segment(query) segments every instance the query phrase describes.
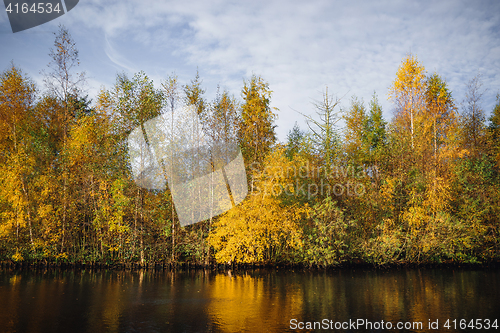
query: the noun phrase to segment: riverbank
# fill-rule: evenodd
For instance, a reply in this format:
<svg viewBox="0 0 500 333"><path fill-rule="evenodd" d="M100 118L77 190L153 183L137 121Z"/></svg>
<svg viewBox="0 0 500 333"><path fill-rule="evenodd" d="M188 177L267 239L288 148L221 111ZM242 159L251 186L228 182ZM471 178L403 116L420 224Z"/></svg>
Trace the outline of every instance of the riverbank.
<svg viewBox="0 0 500 333"><path fill-rule="evenodd" d="M417 263L394 263L382 265L378 265L359 261L326 266L295 264L285 264L267 263L253 264L235 263L227 264L199 264L187 262L167 263L147 263L143 264L137 263L76 263L54 262L22 262L0 261L0 269L17 269L21 270L40 269L55 269L110 270L155 270L159 271L168 270L182 270L199 269L222 270L242 270L265 269L294 270L332 270L349 268L378 269L382 270L391 269L420 268L476 268L481 269L485 268L492 269L500 268L500 260L495 260L474 263L450 261L437 262Z"/></svg>

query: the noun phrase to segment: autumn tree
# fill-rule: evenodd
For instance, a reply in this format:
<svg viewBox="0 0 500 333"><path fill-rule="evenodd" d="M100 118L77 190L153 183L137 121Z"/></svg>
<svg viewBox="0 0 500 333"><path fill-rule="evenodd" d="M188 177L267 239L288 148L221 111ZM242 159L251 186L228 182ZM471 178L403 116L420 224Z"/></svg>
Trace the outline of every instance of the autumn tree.
<svg viewBox="0 0 500 333"><path fill-rule="evenodd" d="M269 85L260 77L253 75L249 80L244 82L244 86L242 90L243 103L241 107L241 116L238 130L240 143L243 155L246 165L249 165L255 162L258 164L262 163L264 159L276 141L275 127L274 123L276 116L270 104L272 91L269 89Z"/></svg>
<svg viewBox="0 0 500 333"><path fill-rule="evenodd" d="M447 163L457 157L459 153L457 136L459 129L455 110L456 109L452 95L445 81L436 73L427 77L425 99L426 97L426 118L424 122L424 135L423 139L425 143L422 153L422 167L429 174L432 170L432 175L428 174L433 183L432 188L436 187L436 182L443 181L443 177L448 177L447 171L448 171Z"/></svg>
<svg viewBox="0 0 500 333"><path fill-rule="evenodd" d="M93 257L98 256L105 258L123 258L125 251L125 240L131 241L124 234L129 227L125 217L127 210L121 202L129 203L129 198L124 198L127 181L118 153L120 138L113 130L113 121L109 113L109 96L104 90L98 94L96 106L91 109L84 108L79 111L80 116L75 119L70 131L66 148L70 184L72 196L71 205L75 211L74 217L78 227L72 240L74 255Z"/></svg>
<svg viewBox="0 0 500 333"><path fill-rule="evenodd" d="M395 104L396 108L395 120L403 131L402 135L409 137L412 150L415 145L415 136L419 134L417 132L424 108L425 80L425 69L413 55L408 55L403 61L396 74L396 78L390 89L390 97Z"/></svg>
<svg viewBox="0 0 500 333"><path fill-rule="evenodd" d="M16 149L21 138L18 133L22 128L21 124L32 119L32 108L35 101L35 85L30 79L24 76L23 72L12 64L9 70L4 71L0 76L1 84L0 99L0 103L1 110L0 117L2 129L2 135L1 139L3 151L6 149ZM13 142L11 145L6 142Z"/></svg>
<svg viewBox="0 0 500 333"><path fill-rule="evenodd" d="M288 173L284 170L298 169L305 161L296 160L291 161L287 158L283 147L276 147L264 160L265 169L254 173L254 190L243 203L228 211L215 222L213 231L209 237L209 242L214 247L216 261L222 263L232 262L243 263L293 262L299 258L303 243L301 222L308 211L308 206L299 204L297 200L288 201L293 197L301 194L295 192L291 185L295 180L292 173Z"/></svg>
<svg viewBox="0 0 500 333"><path fill-rule="evenodd" d="M197 71L195 79L191 80L190 84L187 84L183 86L185 97L185 103L188 105L193 105L196 107L197 113L200 117L205 117L206 104L207 104L203 96L205 91L201 86L202 82L200 78L199 72Z"/></svg>
<svg viewBox="0 0 500 333"><path fill-rule="evenodd" d="M210 110L207 117L203 121L204 132L208 135L208 145L210 149L212 167L214 171L219 169L222 171L224 179L227 181L226 169L222 166L231 162L237 155L240 151L238 144L238 131L241 118L239 113L238 102L226 91L221 92L218 87L215 99L214 99L210 106ZM230 193L231 191L228 187Z"/></svg>
<svg viewBox="0 0 500 333"><path fill-rule="evenodd" d="M413 189L418 189L417 198L422 195L424 176L421 169L417 166L417 162L422 164L421 154L424 141L423 123L425 119L424 113L425 109L425 67L412 55L408 55L403 60L396 73L396 77L389 91L389 96L395 106L395 114L388 128L387 163L386 173L388 177L386 186L390 185L392 194L391 205L394 218L400 223L401 213L409 202L408 193Z"/></svg>
<svg viewBox="0 0 500 333"><path fill-rule="evenodd" d="M449 135L447 135L447 130L449 130L450 121L453 121L455 117L454 112L454 103L450 92L445 81L436 73L435 73L427 78L425 95L427 112L431 119L432 125L431 131L432 135L432 142L434 158L437 159L438 147L441 146Z"/></svg>
<svg viewBox="0 0 500 333"><path fill-rule="evenodd" d="M75 116L75 107L79 104L74 102L79 100L85 78L85 73L75 73L75 69L79 64L79 53L75 43L69 32L64 26L60 25L58 31L55 35L54 46L50 51L49 56L52 58L48 65L50 72L43 72L45 77L44 81L48 91L49 96L55 99L59 105L58 126L62 135L60 143L56 144L61 157L58 162L62 190L61 197L62 206L61 211L61 238L60 251L62 255L65 251L67 241L70 236L72 226L69 208L70 197L69 188L69 177L66 159L67 155L65 151L67 147L68 135Z"/></svg>
<svg viewBox="0 0 500 333"><path fill-rule="evenodd" d="M218 86L215 99L210 105L210 114L203 120L204 130L209 136L212 142L217 142L221 143L228 142L236 143L238 134L238 126L240 121L239 106L237 101L230 95L228 91L221 91Z"/></svg>
<svg viewBox="0 0 500 333"><path fill-rule="evenodd" d="M12 65L10 69L0 74L0 152L0 239L6 240L15 244L17 255L27 235L32 248L34 244L34 212L35 190L32 185L36 174L36 161L34 152L35 146L31 134L36 132L36 124L33 111L35 96L35 85L29 78L25 77L21 70Z"/></svg>

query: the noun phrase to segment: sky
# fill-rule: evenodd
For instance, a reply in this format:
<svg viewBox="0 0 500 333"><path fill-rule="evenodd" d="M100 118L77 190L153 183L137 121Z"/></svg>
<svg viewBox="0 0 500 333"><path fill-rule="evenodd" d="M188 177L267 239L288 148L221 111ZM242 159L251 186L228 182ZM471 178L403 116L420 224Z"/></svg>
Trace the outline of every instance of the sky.
<svg viewBox="0 0 500 333"><path fill-rule="evenodd" d="M101 88L111 89L115 83L117 74L124 72L131 77L138 71L144 71L157 87L170 75L176 74L181 84L189 83L199 71L207 100L213 100L218 84L240 100L243 82L255 74L267 81L272 92L271 106L278 108L276 121L278 138L283 142L296 121L302 129L308 129L303 115L315 115L314 103L321 100L327 86L330 95L340 98L341 109L348 109L353 94L368 104L376 92L386 120L391 120L395 107L388 98L388 92L403 58L410 53L416 56L429 74L436 72L446 81L458 106L465 100L467 82L477 75L481 75L484 92L482 106L488 116L496 103L496 96L500 91L500 1L268 1L227 1L219 0L179 1L81 0L76 7L64 15L45 24L13 34L5 10L0 15L0 71L7 70L12 61L36 82L40 91L44 91L42 72L50 61L49 52L60 23L70 31L79 51L80 65L77 71L86 71L86 92L93 99Z"/></svg>

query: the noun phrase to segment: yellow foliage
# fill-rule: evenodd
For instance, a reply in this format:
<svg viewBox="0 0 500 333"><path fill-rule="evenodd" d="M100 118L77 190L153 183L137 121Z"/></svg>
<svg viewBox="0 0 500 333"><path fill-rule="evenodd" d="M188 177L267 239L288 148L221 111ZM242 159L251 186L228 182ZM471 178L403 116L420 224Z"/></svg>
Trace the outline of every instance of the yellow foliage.
<svg viewBox="0 0 500 333"><path fill-rule="evenodd" d="M297 249L302 246L302 229L299 222L308 211L308 206L296 204L284 205L279 198L282 191L263 190L251 193L243 203L227 212L214 225L214 229L207 239L216 252L215 257L218 262L241 262L246 263L263 262L282 250ZM278 149L265 160L266 167L254 182L259 189L283 189L287 184L287 168L291 168L291 162L285 157L283 149Z"/></svg>
<svg viewBox="0 0 500 333"><path fill-rule="evenodd" d="M239 206L229 211L219 220L215 223L213 232L209 237L209 242L214 248L216 252L215 257L218 262L241 262L246 263L261 262L269 258L269 251L283 247L296 249L302 247L301 232L299 222L306 209L295 206L289 207L282 206L277 198L269 196L256 195L251 197Z"/></svg>
<svg viewBox="0 0 500 333"><path fill-rule="evenodd" d="M433 181L426 193L427 197L424 203L424 206L429 207L430 211L434 214L440 211L447 211L449 208L449 204L452 199L451 194L451 187L449 181L441 177L436 177Z"/></svg>
<svg viewBox="0 0 500 333"><path fill-rule="evenodd" d="M425 87L425 68L420 63L415 56L409 55L403 61L396 74L396 78L390 90L390 98L394 100L402 110L404 112L409 112L412 108L415 112L418 107L420 107L423 100L423 94Z"/></svg>
<svg viewBox="0 0 500 333"><path fill-rule="evenodd" d="M390 207L391 210L394 210L394 207L393 198L395 194L395 190L397 185L397 181L398 181L397 177L387 177L386 179L386 183L381 186L380 193L382 198L383 198L386 207Z"/></svg>
<svg viewBox="0 0 500 333"><path fill-rule="evenodd" d="M60 260L67 260L68 258L68 254L65 252L61 253L55 255L55 259Z"/></svg>
<svg viewBox="0 0 500 333"><path fill-rule="evenodd" d="M20 252L19 251L15 251L17 252L12 256L12 260L16 262L23 261L24 259Z"/></svg>

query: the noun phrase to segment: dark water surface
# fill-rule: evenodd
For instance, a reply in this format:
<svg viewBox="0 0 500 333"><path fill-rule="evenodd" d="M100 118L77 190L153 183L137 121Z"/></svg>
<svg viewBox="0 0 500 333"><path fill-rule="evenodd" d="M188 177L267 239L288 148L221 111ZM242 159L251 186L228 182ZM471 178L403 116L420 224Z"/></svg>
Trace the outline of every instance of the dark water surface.
<svg viewBox="0 0 500 333"><path fill-rule="evenodd" d="M222 271L199 270L181 271L132 271L46 270L0 271L0 331L5 332L263 332L280 332L316 324L316 328L342 328L338 332L371 331L375 332L388 331L440 332L466 331L477 332L478 322L484 325L489 318L491 332L500 331L494 328L495 318L500 326L500 270L472 269L414 269L388 270L342 269L331 271L297 271L273 270ZM418 322L422 322L422 330L417 326L404 330L395 329L398 322L408 325ZM460 329L460 319L470 325L471 319L475 328ZM438 330L429 330L429 320L438 324ZM450 328L443 327L449 318ZM353 323L360 323L354 330ZM389 322L393 330L387 330Z"/></svg>

